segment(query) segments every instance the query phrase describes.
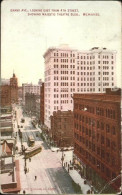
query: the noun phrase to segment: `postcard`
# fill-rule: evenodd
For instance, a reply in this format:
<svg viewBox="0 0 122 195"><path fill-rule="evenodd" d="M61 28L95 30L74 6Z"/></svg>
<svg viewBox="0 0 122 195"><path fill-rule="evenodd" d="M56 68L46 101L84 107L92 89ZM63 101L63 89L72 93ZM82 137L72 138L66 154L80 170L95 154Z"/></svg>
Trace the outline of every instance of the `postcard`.
<svg viewBox="0 0 122 195"><path fill-rule="evenodd" d="M121 193L121 129L121 106L120 102L121 96L121 29L120 25L121 19L121 5L119 1L67 1L9 0L3 0L1 4L1 92L0 139L0 167L1 171L0 175L1 193L36 194L112 194Z"/></svg>

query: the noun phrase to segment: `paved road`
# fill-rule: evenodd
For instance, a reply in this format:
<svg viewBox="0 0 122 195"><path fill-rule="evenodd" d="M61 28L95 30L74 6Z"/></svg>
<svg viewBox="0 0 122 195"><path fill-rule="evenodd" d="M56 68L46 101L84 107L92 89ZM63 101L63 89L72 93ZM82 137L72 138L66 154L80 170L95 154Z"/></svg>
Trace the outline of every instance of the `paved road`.
<svg viewBox="0 0 122 195"><path fill-rule="evenodd" d="M21 178L22 192L24 189L27 193L36 194L63 194L61 193L71 194L75 193L72 186L72 181L70 177L66 171L61 167L61 161L57 158L56 153L50 152L52 151L48 149L46 150L43 146L43 151L36 155L31 158L31 162L30 163L28 159L27 162L27 168L29 168L29 171L26 175L24 172L24 158L23 160L21 156L20 165L20 172ZM37 180L35 180L35 175L37 176Z"/></svg>
<svg viewBox="0 0 122 195"><path fill-rule="evenodd" d="M41 139L40 137L36 137L36 133L39 133L38 130L31 130L23 128L26 126L30 126L31 125L30 121L31 119L27 117L26 116L25 121L25 122L22 129L23 136L23 140L26 144L27 138L27 136L31 134L33 135L35 140L35 144L41 144L42 146L42 152L39 153L32 157L31 156L31 161L30 163L28 159L27 162L27 167L30 171L25 174L24 169L25 162L23 156L16 155L16 158L19 159L20 165L20 174L21 188L21 192L19 193L23 193L23 190L25 190L27 195L28 194L75 194L75 192L72 186L72 180L71 178L66 171L62 168L61 159L61 153L53 152L51 151ZM17 109L17 117L18 123L20 123L20 119L22 116L23 118L21 109ZM15 125L15 130L17 130L17 125ZM20 144L20 140L18 138L18 144ZM35 176L37 176L37 178L35 181Z"/></svg>
<svg viewBox="0 0 122 195"><path fill-rule="evenodd" d="M32 135L35 141L39 141L40 140L41 141L42 140L40 136L40 132L37 130L35 131L26 131L22 132L22 140L23 142L27 142L28 141L28 137L31 135ZM38 136L37 137L37 135L38 135Z"/></svg>

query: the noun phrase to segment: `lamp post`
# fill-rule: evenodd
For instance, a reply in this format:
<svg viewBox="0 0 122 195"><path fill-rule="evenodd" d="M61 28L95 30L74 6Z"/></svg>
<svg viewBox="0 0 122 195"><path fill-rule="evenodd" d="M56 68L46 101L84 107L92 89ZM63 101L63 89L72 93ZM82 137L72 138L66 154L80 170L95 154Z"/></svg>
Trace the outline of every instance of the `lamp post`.
<svg viewBox="0 0 122 195"><path fill-rule="evenodd" d="M64 155L63 151L64 152L63 148L63 137L62 139L63 132L61 132L61 143L60 144L62 145L61 149L62 153L61 162L62 160L62 166L63 168Z"/></svg>

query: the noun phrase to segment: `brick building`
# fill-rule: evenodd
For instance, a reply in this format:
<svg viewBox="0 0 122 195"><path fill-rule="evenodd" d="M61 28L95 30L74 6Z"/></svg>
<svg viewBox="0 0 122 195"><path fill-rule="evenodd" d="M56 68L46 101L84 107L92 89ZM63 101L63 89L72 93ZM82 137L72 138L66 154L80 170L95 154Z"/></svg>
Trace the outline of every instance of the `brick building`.
<svg viewBox="0 0 122 195"><path fill-rule="evenodd" d="M73 98L74 100L74 156L81 169L82 175L91 182L94 187L99 190L108 182L117 177L117 179L112 183L110 188L108 192L112 192L111 189L119 190L120 184L120 169L121 165L120 154L120 150L121 146L120 141L121 137L120 122L121 113L120 115L120 90L113 92L107 89L106 94L74 94ZM106 192L108 191L103 191Z"/></svg>
<svg viewBox="0 0 122 195"><path fill-rule="evenodd" d="M1 102L0 101L1 107L7 106L11 106L11 103L17 103L18 101L18 81L14 73L13 76L13 77L9 79L6 79L3 83L3 79L1 83L1 88L0 92Z"/></svg>
<svg viewBox="0 0 122 195"><path fill-rule="evenodd" d="M17 103L18 101L18 80L13 72L13 76L14 77L10 78L10 83L11 97L11 103Z"/></svg>
<svg viewBox="0 0 122 195"><path fill-rule="evenodd" d="M0 104L1 102L1 107L8 106L12 105L11 104L11 94L10 85L1 85L1 91L0 98L1 96L1 101Z"/></svg>
<svg viewBox="0 0 122 195"><path fill-rule="evenodd" d="M42 83L40 94L40 122L43 126L44 124L44 83Z"/></svg>
<svg viewBox="0 0 122 195"><path fill-rule="evenodd" d="M66 147L74 145L73 144L73 112L69 110L70 111L61 111L53 112L53 115L51 117L51 128L52 138L57 145L57 146L61 147L60 146Z"/></svg>

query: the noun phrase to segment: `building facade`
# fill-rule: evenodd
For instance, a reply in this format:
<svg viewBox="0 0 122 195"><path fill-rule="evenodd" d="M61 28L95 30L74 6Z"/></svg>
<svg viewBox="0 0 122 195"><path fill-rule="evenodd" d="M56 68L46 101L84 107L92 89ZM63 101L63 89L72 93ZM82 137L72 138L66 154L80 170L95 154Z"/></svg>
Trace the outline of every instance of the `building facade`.
<svg viewBox="0 0 122 195"><path fill-rule="evenodd" d="M19 100L22 100L22 86L19 86L18 89L18 96Z"/></svg>
<svg viewBox="0 0 122 195"><path fill-rule="evenodd" d="M8 106L12 105L11 104L11 94L10 85L1 85L1 91L0 95L1 101L1 107Z"/></svg>
<svg viewBox="0 0 122 195"><path fill-rule="evenodd" d="M1 82L1 87L0 91L1 103L0 101L1 107L11 106L11 103L17 103L18 101L18 81L14 73L13 76L13 77L9 79L2 79Z"/></svg>
<svg viewBox="0 0 122 195"><path fill-rule="evenodd" d="M44 124L44 83L42 83L40 97L40 122L43 126Z"/></svg>
<svg viewBox="0 0 122 195"><path fill-rule="evenodd" d="M31 114L32 115L36 116L37 114L36 102L39 97L39 96L36 95L32 93L26 93L25 96L25 110L26 112ZM40 109L40 106L39 107Z"/></svg>
<svg viewBox="0 0 122 195"><path fill-rule="evenodd" d="M5 106L3 111L3 109L1 110L0 123L0 135L1 139L8 139L13 137L13 126L12 117L12 113L7 111L9 108L6 108L5 110Z"/></svg>
<svg viewBox="0 0 122 195"><path fill-rule="evenodd" d="M40 98L39 96L36 100L36 117L39 124L40 122Z"/></svg>
<svg viewBox="0 0 122 195"><path fill-rule="evenodd" d="M110 90L103 94L74 94L73 98L74 102L74 151L75 157L80 165L81 170L83 176L89 180L93 186L95 186L98 190L102 189L104 185L113 180L111 179L118 178L118 179L110 185L116 190L119 190L120 184L120 177L121 161L120 157L121 149L121 128L120 99L120 91L110 92Z"/></svg>
<svg viewBox="0 0 122 195"><path fill-rule="evenodd" d="M22 84L22 94L23 102L25 105L25 95L26 93L30 93L31 94L32 93L36 95L40 96L40 88L41 84L40 81L38 85L33 85L32 83L30 84L26 83Z"/></svg>
<svg viewBox="0 0 122 195"><path fill-rule="evenodd" d="M66 46L57 48L50 48L46 51L44 55L45 63L45 96L44 94L45 100L45 113L44 117L45 125L50 129L51 126L50 121L50 117L53 113L53 111L61 110L62 111L73 110L73 104L72 97L73 93L104 93L106 88L114 88L115 84L115 74L116 56L116 52L109 50L105 48L99 48L95 47L88 51L82 51L74 50Z"/></svg>
<svg viewBox="0 0 122 195"><path fill-rule="evenodd" d="M13 76L14 77L10 78L10 83L11 97L11 103L18 103L18 80L14 73L13 72Z"/></svg>
<svg viewBox="0 0 122 195"><path fill-rule="evenodd" d="M58 147L66 147L73 146L73 112L69 110L70 111L61 111L53 112L53 115L51 117L51 130L52 138L55 143Z"/></svg>

